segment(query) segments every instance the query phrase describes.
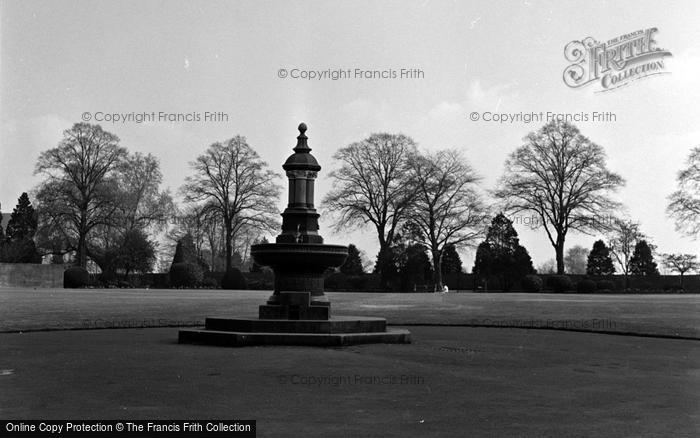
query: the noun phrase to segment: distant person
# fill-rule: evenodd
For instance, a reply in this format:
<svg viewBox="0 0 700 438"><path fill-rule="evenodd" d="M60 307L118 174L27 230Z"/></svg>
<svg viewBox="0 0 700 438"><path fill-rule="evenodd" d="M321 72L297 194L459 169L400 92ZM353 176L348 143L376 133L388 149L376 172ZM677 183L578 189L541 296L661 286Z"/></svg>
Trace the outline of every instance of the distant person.
<svg viewBox="0 0 700 438"><path fill-rule="evenodd" d="M447 285L445 284L442 289L442 293L446 293L449 292L449 289Z"/></svg>

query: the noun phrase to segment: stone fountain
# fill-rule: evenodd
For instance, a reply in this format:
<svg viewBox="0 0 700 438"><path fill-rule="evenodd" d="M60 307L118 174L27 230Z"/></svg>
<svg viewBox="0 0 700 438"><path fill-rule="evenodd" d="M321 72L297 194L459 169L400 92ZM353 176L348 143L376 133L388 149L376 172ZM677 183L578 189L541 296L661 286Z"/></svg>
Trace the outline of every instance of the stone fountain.
<svg viewBox="0 0 700 438"><path fill-rule="evenodd" d="M314 184L320 167L307 143L306 125L301 122L294 152L282 166L289 180L288 206L283 213L282 233L277 237L275 243L252 245L251 255L257 264L270 267L274 273L274 291L266 303L260 306L258 318L206 317L205 328L180 330L178 342L236 346L259 345L303 345L336 346L366 343L410 343L410 334L407 330L387 329L385 319L370 317L331 316L331 305L324 293L324 275L329 268L336 268L343 264L348 254L346 246L323 244L323 238L319 235L318 214L314 205Z"/></svg>

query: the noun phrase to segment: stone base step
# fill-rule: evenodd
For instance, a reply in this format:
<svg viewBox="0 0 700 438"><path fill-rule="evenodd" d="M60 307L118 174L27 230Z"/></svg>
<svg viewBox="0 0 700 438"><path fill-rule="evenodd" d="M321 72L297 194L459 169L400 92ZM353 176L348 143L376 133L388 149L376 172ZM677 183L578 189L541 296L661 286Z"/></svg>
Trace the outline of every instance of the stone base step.
<svg viewBox="0 0 700 438"><path fill-rule="evenodd" d="M311 333L328 334L351 333L384 332L386 328L386 322L385 318L367 317L338 316L325 320L277 319L236 318L230 317L206 317L205 329L217 331L280 333Z"/></svg>
<svg viewBox="0 0 700 438"><path fill-rule="evenodd" d="M258 332L239 332L202 329L184 329L179 331L179 343L214 345L220 346L239 347L261 345L319 346L324 347L332 347L373 343L410 343L410 334L407 330L390 328L383 332L353 333L280 333Z"/></svg>

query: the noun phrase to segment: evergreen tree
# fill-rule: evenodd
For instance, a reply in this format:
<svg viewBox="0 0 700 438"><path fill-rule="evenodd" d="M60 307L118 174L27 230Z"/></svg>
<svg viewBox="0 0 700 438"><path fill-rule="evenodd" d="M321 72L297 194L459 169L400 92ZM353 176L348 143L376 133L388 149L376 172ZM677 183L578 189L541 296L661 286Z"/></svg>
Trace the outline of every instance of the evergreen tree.
<svg viewBox="0 0 700 438"><path fill-rule="evenodd" d="M3 244L5 239L4 230L2 226L3 218L2 212L1 209L1 204L0 206L0 248Z"/></svg>
<svg viewBox="0 0 700 438"><path fill-rule="evenodd" d="M397 234L391 246L379 251L374 269L374 274L381 274L380 286L385 290L404 291L413 291L416 284L427 284L433 273L429 257L425 246L417 242L413 233L409 228L403 227L403 234Z"/></svg>
<svg viewBox="0 0 700 438"><path fill-rule="evenodd" d="M443 252L441 267L443 275L462 272L462 262L460 257L456 249L455 245L451 244L447 244Z"/></svg>
<svg viewBox="0 0 700 438"><path fill-rule="evenodd" d="M417 285L426 285L432 277L432 265L427 253L427 248L421 244L398 244L395 248L397 258L398 270L398 282L401 291L414 291Z"/></svg>
<svg viewBox="0 0 700 438"><path fill-rule="evenodd" d="M193 238L191 234L187 233L178 241L172 263L170 269L170 278L171 284L177 287L193 287L198 285L202 281L204 272L209 271L209 266L197 253Z"/></svg>
<svg viewBox="0 0 700 438"><path fill-rule="evenodd" d="M354 244L350 244L348 247L348 257L345 262L340 268L341 272L348 275L360 275L364 273L362 263L360 252Z"/></svg>
<svg viewBox="0 0 700 438"><path fill-rule="evenodd" d="M493 275L494 254L488 241L483 241L478 247L476 253L474 266L472 270L473 273L483 277L488 277Z"/></svg>
<svg viewBox="0 0 700 438"><path fill-rule="evenodd" d="M32 205L26 192L21 194L16 206L11 215L5 233L8 240L14 241L18 241L26 239L33 239L37 229L37 213Z"/></svg>
<svg viewBox="0 0 700 438"><path fill-rule="evenodd" d="M514 262L510 271L510 277L515 279L519 279L524 277L535 272L533 267L532 260L526 248L521 245L517 245L513 256Z"/></svg>
<svg viewBox="0 0 700 438"><path fill-rule="evenodd" d="M33 239L37 229L37 214L30 201L27 193L22 193L9 219L4 237L0 242L0 262L17 263L41 263L41 257L36 248L36 245ZM0 216L0 224L2 219Z"/></svg>
<svg viewBox="0 0 700 438"><path fill-rule="evenodd" d="M598 240L594 244L592 249L588 256L587 268L586 273L589 275L610 275L614 273L615 269L610 253L609 249L602 240Z"/></svg>
<svg viewBox="0 0 700 438"><path fill-rule="evenodd" d="M653 259L652 251L650 246L645 240L641 240L636 243L633 254L630 261L630 272L634 275L654 276L658 276L659 272L656 263Z"/></svg>
<svg viewBox="0 0 700 438"><path fill-rule="evenodd" d="M488 279L491 275L499 277L502 290L509 290L516 281L525 276L534 272L531 259L526 249L520 245L518 236L510 221L504 214L500 213L493 220L488 230L485 241L480 244L477 250L477 255L473 272Z"/></svg>
<svg viewBox="0 0 700 438"><path fill-rule="evenodd" d="M396 280L399 273L397 262L398 254L401 254L405 250L405 246L402 244L392 244L392 246L388 246L380 250L377 256L374 268L374 273L380 275L380 285L383 290L390 290L395 287Z"/></svg>
<svg viewBox="0 0 700 438"><path fill-rule="evenodd" d="M178 241L173 259L172 264L181 263L199 264L196 250L193 239L191 234L187 233Z"/></svg>
<svg viewBox="0 0 700 438"><path fill-rule="evenodd" d="M126 231L122 244L119 248L116 255L114 265L117 269L122 269L128 278L129 272L150 272L156 257L154 244L149 240L144 232L137 229Z"/></svg>
<svg viewBox="0 0 700 438"><path fill-rule="evenodd" d="M487 232L486 240L495 254L501 256L509 253L513 253L519 242L517 233L513 227L511 222L503 213L499 213L493 220Z"/></svg>

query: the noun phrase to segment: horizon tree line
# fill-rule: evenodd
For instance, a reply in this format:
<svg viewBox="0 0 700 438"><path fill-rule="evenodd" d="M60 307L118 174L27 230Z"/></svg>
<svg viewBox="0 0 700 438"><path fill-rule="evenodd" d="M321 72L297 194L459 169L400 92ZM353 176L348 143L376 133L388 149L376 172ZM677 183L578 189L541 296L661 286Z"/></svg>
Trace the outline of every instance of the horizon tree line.
<svg viewBox="0 0 700 438"><path fill-rule="evenodd" d="M162 177L156 157L126 151L116 136L95 125L79 122L65 132L58 146L40 154L34 173L45 177L35 190L38 215L34 239L41 254L59 258L73 253L76 265L85 266L89 258L104 272L125 271L147 271L152 267L158 245L150 236L167 231L170 220L178 210L169 192L161 190ZM446 248L476 248L476 242L486 234L485 222L493 215L479 186L481 179L459 151L448 149L422 153L410 136L379 133L340 149L333 155L338 166L330 174L333 184L321 205L334 217L336 229L373 227L380 247L375 268L386 287L385 267L393 264L391 250L401 230L410 230L410 242L422 245L428 253L435 289L442 288L442 261ZM603 220L621 206L611 195L624 184L624 179L607 168L605 150L582 135L573 124L554 120L524 137L524 143L507 157L504 173L492 193L504 213L528 212L539 218L530 225L543 228L555 252L556 272L562 275L566 270L565 241L570 230L591 234L598 231L607 234L611 252L625 276L631 274L634 245L644 238L638 223L625 219ZM239 136L212 144L190 164L192 170L180 190L187 207L179 231L193 234L202 252L206 246L212 267L223 254L223 269L233 267L235 255L243 259L253 241L279 227L276 202L280 193L279 178L247 143L245 137ZM688 159L688 167L678 174L678 190L669 197L668 214L675 219L677 229L694 237L700 228L700 147L695 147ZM128 259L132 252L142 253L143 264ZM171 230L171 238L185 233Z"/></svg>

